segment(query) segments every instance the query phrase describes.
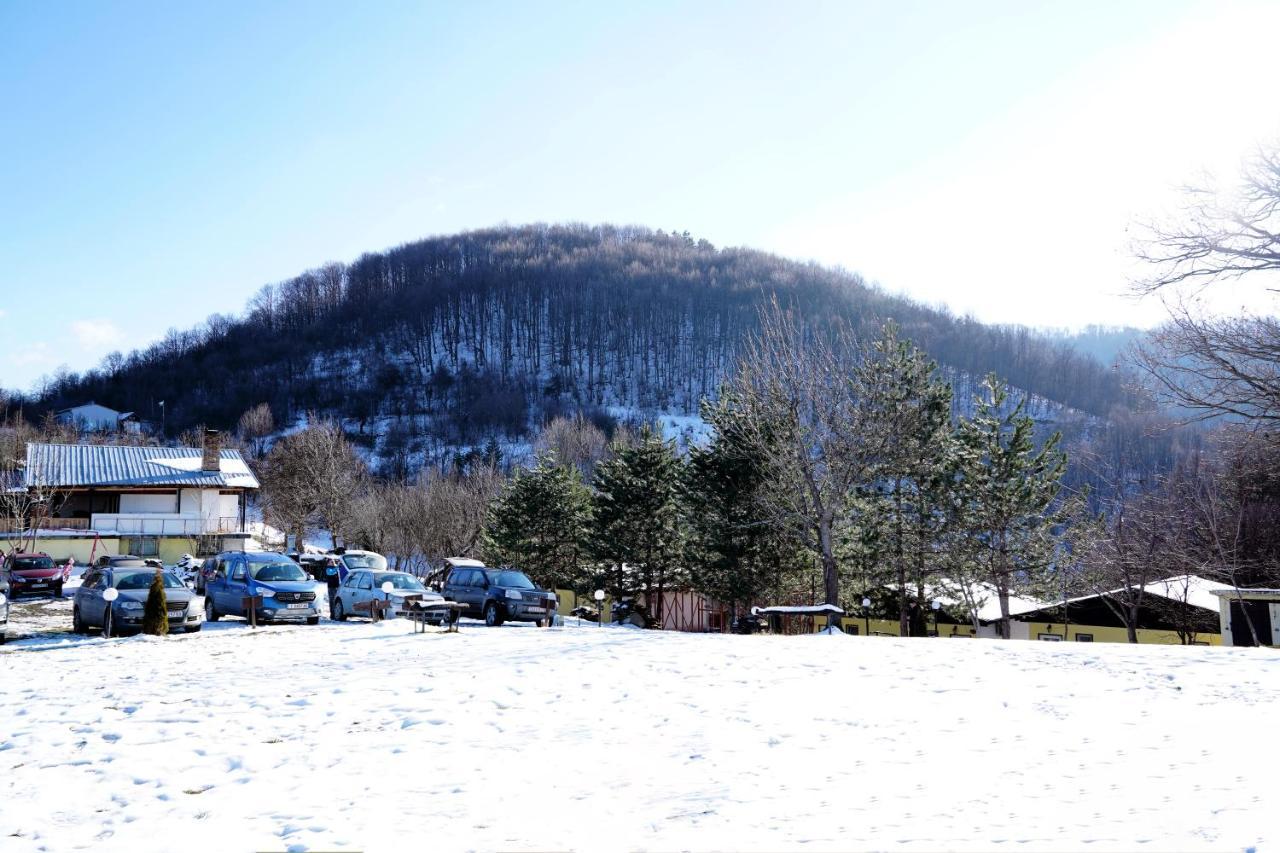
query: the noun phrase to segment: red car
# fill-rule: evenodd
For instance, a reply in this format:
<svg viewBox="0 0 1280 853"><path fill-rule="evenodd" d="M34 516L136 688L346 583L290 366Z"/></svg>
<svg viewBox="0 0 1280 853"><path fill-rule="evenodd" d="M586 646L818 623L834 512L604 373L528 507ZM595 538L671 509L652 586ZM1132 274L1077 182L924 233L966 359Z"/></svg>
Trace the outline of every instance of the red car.
<svg viewBox="0 0 1280 853"><path fill-rule="evenodd" d="M11 553L5 560L3 569L10 586L10 596L15 599L20 595L26 593L51 593L56 597L61 597L64 579L63 567L55 565L53 560L45 553Z"/></svg>

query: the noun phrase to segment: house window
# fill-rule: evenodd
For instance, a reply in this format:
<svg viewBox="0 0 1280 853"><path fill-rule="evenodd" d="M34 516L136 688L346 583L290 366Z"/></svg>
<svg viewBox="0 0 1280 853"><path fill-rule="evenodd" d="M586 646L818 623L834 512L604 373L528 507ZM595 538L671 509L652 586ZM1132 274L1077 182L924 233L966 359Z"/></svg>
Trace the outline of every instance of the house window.
<svg viewBox="0 0 1280 853"><path fill-rule="evenodd" d="M1053 633L1038 633L1037 638L1038 640L1054 642L1059 642L1063 640L1063 636L1061 634Z"/></svg>
<svg viewBox="0 0 1280 853"><path fill-rule="evenodd" d="M855 625L843 625L843 630L846 634L851 635L859 635L859 627Z"/></svg>
<svg viewBox="0 0 1280 853"><path fill-rule="evenodd" d="M159 552L158 545L158 537L133 537L130 541L131 549L136 556L142 557L157 556Z"/></svg>
<svg viewBox="0 0 1280 853"><path fill-rule="evenodd" d="M1075 636L1075 640L1078 642L1093 642L1095 637L1090 633L1077 633Z"/></svg>

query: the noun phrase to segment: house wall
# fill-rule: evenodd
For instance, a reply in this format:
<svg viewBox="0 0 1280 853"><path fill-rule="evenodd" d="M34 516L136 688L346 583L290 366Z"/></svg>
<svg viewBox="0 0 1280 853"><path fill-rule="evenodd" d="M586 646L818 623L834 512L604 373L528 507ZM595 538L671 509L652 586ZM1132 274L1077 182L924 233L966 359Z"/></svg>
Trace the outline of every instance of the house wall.
<svg viewBox="0 0 1280 853"><path fill-rule="evenodd" d="M1078 642L1078 634L1092 635L1094 642L1128 643L1127 631L1123 628L1071 624L1066 632L1066 642ZM1063 624L1035 623L1019 622L1015 620L1011 624L1011 639L1025 639L1036 640L1041 633L1063 634ZM1138 629L1137 633L1139 644L1181 644L1176 632L1147 629ZM899 636L899 623L895 620L870 619L870 628L872 635ZM958 638L974 636L971 625L951 625L943 623L939 625L939 635L944 638L954 637ZM1198 633L1194 641L1217 645L1223 645L1223 635L1212 633ZM848 616L841 620L842 627L855 625L860 635L866 632L864 619ZM995 637L995 629L985 626L978 630L977 637ZM818 625L815 630L824 626Z"/></svg>
<svg viewBox="0 0 1280 853"><path fill-rule="evenodd" d="M1238 599L1226 596L1219 596L1219 609L1221 632L1221 636L1225 638L1224 644L1231 645L1232 632L1230 608L1231 602ZM1272 631L1271 643L1273 647L1280 646L1280 602L1269 602L1269 609ZM1249 600L1247 594L1244 599ZM1260 636L1260 641L1265 641Z"/></svg>
<svg viewBox="0 0 1280 853"><path fill-rule="evenodd" d="M138 513L176 513L178 502L175 493L161 494L149 494L124 493L120 494L118 514Z"/></svg>
<svg viewBox="0 0 1280 853"><path fill-rule="evenodd" d="M114 537L59 537L37 537L33 550L47 554L56 562L65 562L70 556L79 564L89 564L91 553L94 559L105 554L113 555L121 553L119 539ZM95 539L98 544L95 552L94 546Z"/></svg>

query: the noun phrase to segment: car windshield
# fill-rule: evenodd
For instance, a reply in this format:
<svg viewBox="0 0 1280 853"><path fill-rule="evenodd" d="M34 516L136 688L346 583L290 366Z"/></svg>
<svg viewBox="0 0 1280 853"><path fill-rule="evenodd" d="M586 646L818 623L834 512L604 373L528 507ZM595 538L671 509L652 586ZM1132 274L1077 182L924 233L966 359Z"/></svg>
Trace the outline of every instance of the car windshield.
<svg viewBox="0 0 1280 853"><path fill-rule="evenodd" d="M366 569L374 571L385 570L387 566L387 560L382 555L371 553L347 553L343 558L348 568L354 570Z"/></svg>
<svg viewBox="0 0 1280 853"><path fill-rule="evenodd" d="M377 575L375 578L374 585L380 588L382 583L386 582L390 582L394 589L421 592L426 590L423 584L415 577L408 574L396 572Z"/></svg>
<svg viewBox="0 0 1280 853"><path fill-rule="evenodd" d="M496 574L496 577L493 581L495 585L502 587L521 589L535 589L537 588L523 572L515 571L503 571Z"/></svg>
<svg viewBox="0 0 1280 853"><path fill-rule="evenodd" d="M149 588L156 573L152 570L126 573L116 573L114 586L120 590L137 590ZM169 573L161 573L165 589L181 589L185 588L184 584L175 576Z"/></svg>
<svg viewBox="0 0 1280 853"><path fill-rule="evenodd" d="M249 574L256 580L264 582L281 581L305 581L310 578L303 569L288 559L277 556L272 558L265 558L248 557Z"/></svg>
<svg viewBox="0 0 1280 853"><path fill-rule="evenodd" d="M53 568L53 562L51 558L47 556L40 557L19 557L14 559L13 566L13 570L17 571L30 570L44 570Z"/></svg>

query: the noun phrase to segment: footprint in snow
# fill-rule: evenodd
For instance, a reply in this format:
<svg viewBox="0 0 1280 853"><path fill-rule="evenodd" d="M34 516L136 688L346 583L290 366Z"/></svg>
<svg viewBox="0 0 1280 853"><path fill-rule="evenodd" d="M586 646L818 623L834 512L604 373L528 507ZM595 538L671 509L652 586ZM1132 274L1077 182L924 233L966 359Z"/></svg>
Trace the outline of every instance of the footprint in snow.
<svg viewBox="0 0 1280 853"><path fill-rule="evenodd" d="M115 743L121 739L121 735L114 733L103 733L101 736L103 740L104 740L110 743Z"/></svg>

